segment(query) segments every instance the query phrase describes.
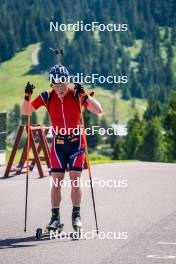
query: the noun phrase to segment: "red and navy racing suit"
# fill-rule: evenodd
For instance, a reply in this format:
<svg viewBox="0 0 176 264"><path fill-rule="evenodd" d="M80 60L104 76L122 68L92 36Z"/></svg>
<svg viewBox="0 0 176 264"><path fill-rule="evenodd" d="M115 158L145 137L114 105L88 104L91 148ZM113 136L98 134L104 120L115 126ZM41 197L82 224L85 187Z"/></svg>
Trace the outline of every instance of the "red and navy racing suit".
<svg viewBox="0 0 176 264"><path fill-rule="evenodd" d="M80 101L75 94L74 89L69 89L64 98L60 98L54 90L42 92L39 96L35 98L32 102L33 107L36 109L44 105L49 113L52 124L53 130L58 132L63 130L62 128L69 131L68 128L72 129L77 128L80 124L81 105ZM50 158L51 162L51 172L65 172L68 163L70 170L78 171L82 171L84 166L85 156L85 142L84 137L80 132L76 137L73 133L68 133L64 136L63 133L54 133L52 141L51 154ZM85 105L86 109L88 105L87 102Z"/></svg>

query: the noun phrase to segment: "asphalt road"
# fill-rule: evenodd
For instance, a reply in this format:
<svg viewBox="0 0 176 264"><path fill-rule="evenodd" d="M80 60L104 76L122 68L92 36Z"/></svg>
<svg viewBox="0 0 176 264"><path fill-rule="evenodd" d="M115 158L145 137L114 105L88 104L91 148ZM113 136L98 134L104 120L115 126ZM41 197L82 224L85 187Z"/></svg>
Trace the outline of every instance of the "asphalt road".
<svg viewBox="0 0 176 264"><path fill-rule="evenodd" d="M176 164L149 163L141 162L129 162L127 163L121 163L92 166L92 176L97 179L94 188L100 236L93 239L86 239L85 237L78 241L74 241L67 239L52 239L46 238L39 241L35 239L35 231L37 227L44 227L49 220L50 216L50 199L49 195L50 189L49 184L50 177L45 177L39 180L36 173L30 174L29 189L28 224L27 233L23 233L24 225L25 175L20 175L8 179L0 179L0 264L20 263L31 264L66 263L79 264L100 263L107 264L114 263L122 264L169 263L176 263ZM91 196L90 188L84 186L81 211L83 228L83 233L94 230L95 226ZM71 231L71 214L70 191L70 187L64 187L62 193L63 198L61 208L61 218L65 225L64 230L67 232ZM107 180L114 180L116 185L110 188L109 186L101 187L103 178L107 186ZM109 232L113 232L116 239L107 239ZM83 174L83 183L87 178L86 171Z"/></svg>

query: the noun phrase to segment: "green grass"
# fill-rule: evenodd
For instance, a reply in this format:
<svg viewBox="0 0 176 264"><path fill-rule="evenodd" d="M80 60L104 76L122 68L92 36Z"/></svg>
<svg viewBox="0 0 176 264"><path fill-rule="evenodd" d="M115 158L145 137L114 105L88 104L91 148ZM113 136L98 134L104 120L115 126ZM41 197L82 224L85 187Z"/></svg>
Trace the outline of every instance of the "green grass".
<svg viewBox="0 0 176 264"><path fill-rule="evenodd" d="M41 91L50 89L49 84L47 79L47 75L41 74L35 74L31 75L27 74L31 68L33 64L32 59L32 54L35 49L39 47L39 43L28 46L25 50L19 52L10 60L5 62L0 65L0 111L8 111L12 109L16 103L20 105L23 99L24 89L25 84L29 81L35 84L36 88L33 94L33 98L38 95ZM111 91L96 87L95 90L95 97L102 103L104 113L107 118L109 122L112 122L112 107L113 95ZM133 115L134 111L131 107L130 101L122 100L119 92L117 92L115 102L116 100L116 110L117 120L123 123L127 120ZM141 114L143 113L147 103L143 100L137 99L136 104L137 108ZM44 116L44 109L42 108L36 111L39 118L39 122L41 123ZM90 87L86 86L86 89L90 89ZM140 46L139 42L136 46Z"/></svg>
<svg viewBox="0 0 176 264"><path fill-rule="evenodd" d="M128 162L128 160L112 160L111 158L104 155L103 155L96 153L91 153L90 155L89 153L89 158L90 162L92 165L97 164L103 164L122 162Z"/></svg>
<svg viewBox="0 0 176 264"><path fill-rule="evenodd" d="M29 81L35 84L37 88L34 92L33 98L42 90L48 89L47 77L43 75L27 75L28 72L33 64L32 61L32 52L41 44L33 44L26 49L22 51L17 53L11 60L5 62L0 65L0 99L1 97L0 104L0 111L8 111L13 108L16 103L21 105L24 95L24 88L25 84ZM39 111L39 116L41 116L41 111Z"/></svg>

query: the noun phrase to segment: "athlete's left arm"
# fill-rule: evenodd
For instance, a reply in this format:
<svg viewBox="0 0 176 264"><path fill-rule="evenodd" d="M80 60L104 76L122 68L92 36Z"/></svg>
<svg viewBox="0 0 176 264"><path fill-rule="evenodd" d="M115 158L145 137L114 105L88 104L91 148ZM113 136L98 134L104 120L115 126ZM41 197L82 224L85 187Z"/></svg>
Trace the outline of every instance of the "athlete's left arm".
<svg viewBox="0 0 176 264"><path fill-rule="evenodd" d="M93 113L97 115L101 115L102 113L102 107L100 103L100 102L97 101L97 100L90 96L89 95L86 101L87 105L87 107L85 107Z"/></svg>
<svg viewBox="0 0 176 264"><path fill-rule="evenodd" d="M84 105L86 109L90 110L91 112L97 115L101 115L102 111L102 107L100 103L95 99L91 97L91 96L87 94L81 84L77 83L76 85L75 83L75 93Z"/></svg>

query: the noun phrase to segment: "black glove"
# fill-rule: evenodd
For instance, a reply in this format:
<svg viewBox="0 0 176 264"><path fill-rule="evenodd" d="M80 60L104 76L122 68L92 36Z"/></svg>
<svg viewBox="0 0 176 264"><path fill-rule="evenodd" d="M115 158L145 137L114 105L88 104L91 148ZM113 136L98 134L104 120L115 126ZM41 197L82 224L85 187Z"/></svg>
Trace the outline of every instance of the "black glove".
<svg viewBox="0 0 176 264"><path fill-rule="evenodd" d="M24 99L27 101L29 101L29 97L32 95L33 91L33 89L36 87L32 84L29 83L31 82L28 82L25 88L25 95Z"/></svg>
<svg viewBox="0 0 176 264"><path fill-rule="evenodd" d="M81 85L82 84L76 83L75 86L76 92L76 96L80 97L83 104L85 104L86 100L87 102L88 96L84 89Z"/></svg>

